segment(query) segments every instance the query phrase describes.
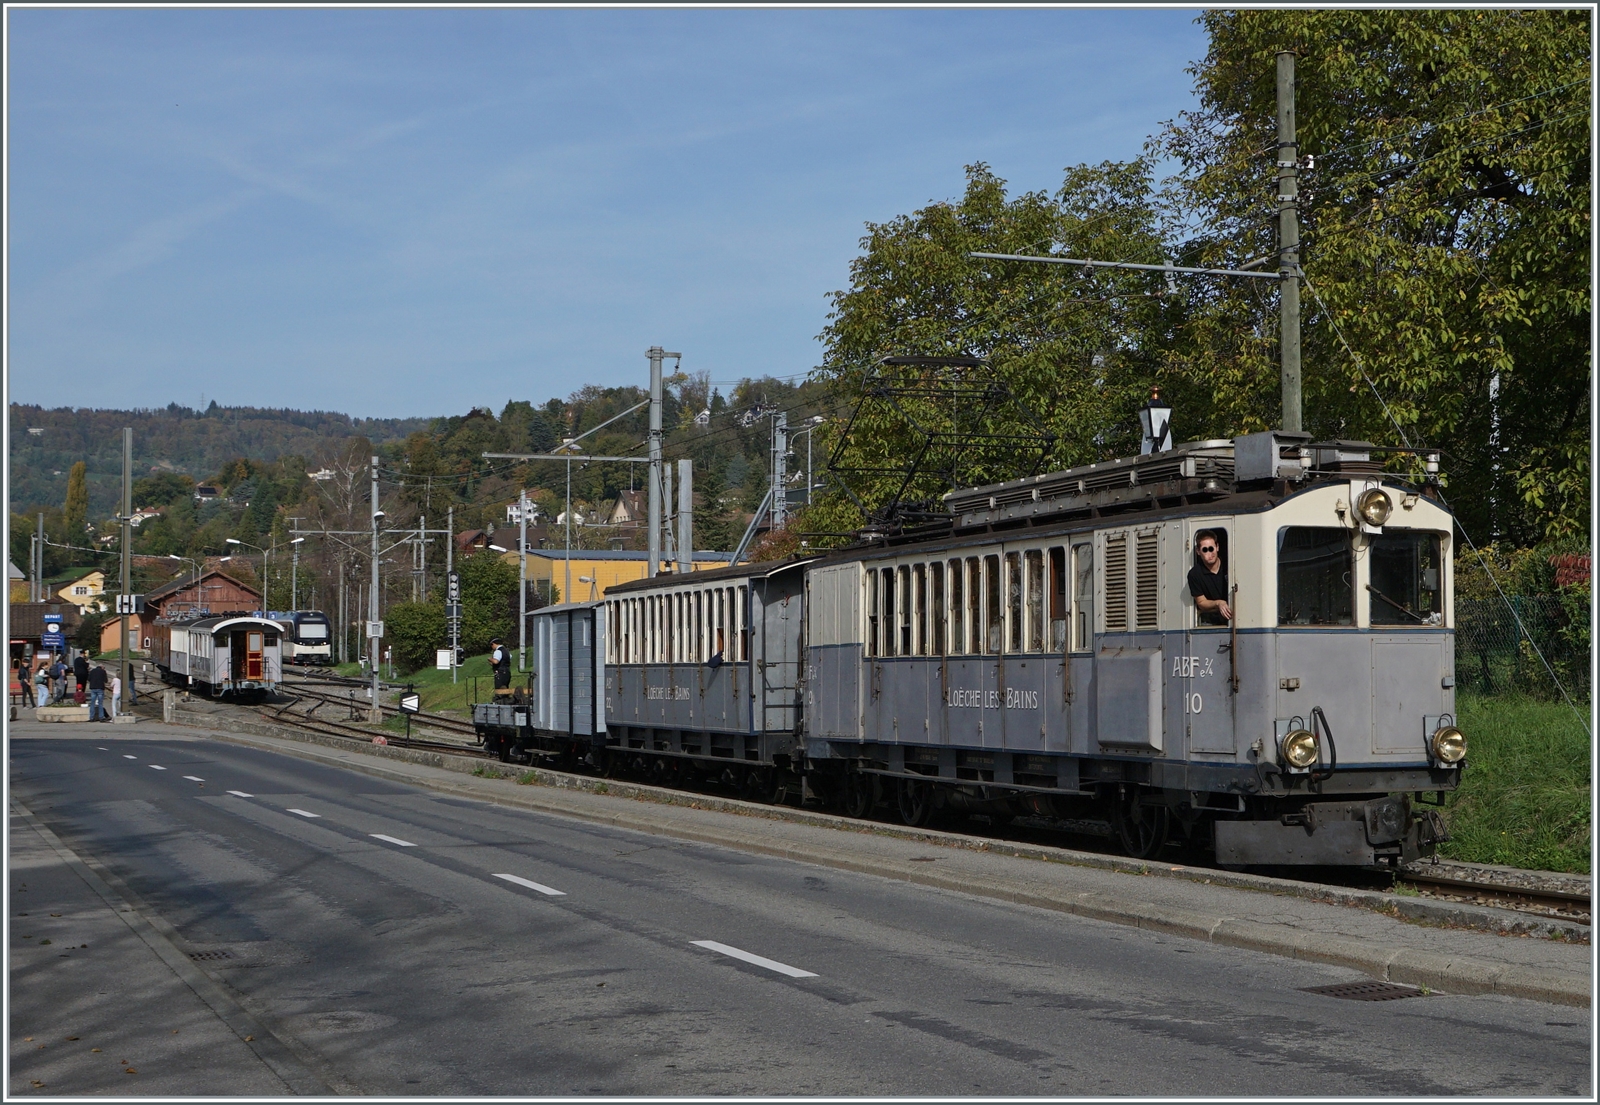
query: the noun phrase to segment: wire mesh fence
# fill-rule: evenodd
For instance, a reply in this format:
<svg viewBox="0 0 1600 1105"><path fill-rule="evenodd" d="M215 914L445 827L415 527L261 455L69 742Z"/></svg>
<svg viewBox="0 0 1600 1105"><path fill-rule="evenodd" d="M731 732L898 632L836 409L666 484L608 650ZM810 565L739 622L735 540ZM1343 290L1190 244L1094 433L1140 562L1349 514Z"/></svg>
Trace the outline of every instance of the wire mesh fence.
<svg viewBox="0 0 1600 1105"><path fill-rule="evenodd" d="M1573 624L1573 612L1555 595L1512 595L1507 602L1499 598L1460 600L1456 603L1456 675L1459 688L1486 694L1518 693L1543 698L1559 698L1559 692L1540 657L1541 653L1574 701L1590 697L1591 669L1587 627Z"/></svg>

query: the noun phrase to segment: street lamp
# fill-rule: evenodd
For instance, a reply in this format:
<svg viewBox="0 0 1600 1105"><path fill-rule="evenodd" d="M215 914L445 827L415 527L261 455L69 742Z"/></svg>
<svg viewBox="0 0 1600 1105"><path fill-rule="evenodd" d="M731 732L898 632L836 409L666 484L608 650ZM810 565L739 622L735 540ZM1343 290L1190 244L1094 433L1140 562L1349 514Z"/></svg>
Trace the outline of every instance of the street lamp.
<svg viewBox="0 0 1600 1105"><path fill-rule="evenodd" d="M194 612L198 614L200 606L200 598L199 589L200 585L199 574L199 561L193 558L183 557L176 554L167 554L167 558L185 562L194 567L194 576L195 594L193 602Z"/></svg>
<svg viewBox="0 0 1600 1105"><path fill-rule="evenodd" d="M292 540L287 544L293 549L291 577L291 612L298 610L297 591L298 545L305 541L305 537L299 537Z"/></svg>
<svg viewBox="0 0 1600 1105"><path fill-rule="evenodd" d="M225 543L251 549L262 552L263 556L262 586L261 601L262 607L261 616L265 617L270 612L270 604L268 592L269 549L230 537L225 539ZM222 558L228 560L232 556Z"/></svg>
<svg viewBox="0 0 1600 1105"><path fill-rule="evenodd" d="M1150 399L1138 410L1143 434L1141 454L1165 451L1172 447L1170 424L1172 406L1161 399L1159 386L1152 386Z"/></svg>

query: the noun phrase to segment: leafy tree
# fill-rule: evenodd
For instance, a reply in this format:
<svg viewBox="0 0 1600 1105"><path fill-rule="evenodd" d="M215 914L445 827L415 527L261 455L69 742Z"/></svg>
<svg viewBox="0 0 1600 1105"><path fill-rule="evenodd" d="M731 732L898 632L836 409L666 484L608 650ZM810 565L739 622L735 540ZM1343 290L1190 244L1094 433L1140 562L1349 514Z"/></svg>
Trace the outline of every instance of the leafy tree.
<svg viewBox="0 0 1600 1105"><path fill-rule="evenodd" d="M1591 15L1588 11L1382 10L1214 10L1201 17L1210 37L1209 55L1194 69L1202 107L1169 125L1155 145L1183 167L1168 194L1177 211L1198 229L1182 257L1185 263L1232 266L1274 254L1275 54L1296 51L1298 140L1302 158L1302 262L1310 282L1303 296L1305 423L1316 437L1360 437L1399 444L1376 389L1409 440L1447 450L1453 500L1469 532L1526 542L1587 527L1589 487ZM1194 397L1212 397L1204 420L1218 434L1277 424L1276 299L1250 281L1197 284L1180 344L1165 368Z"/></svg>
<svg viewBox="0 0 1600 1105"><path fill-rule="evenodd" d="M91 610L84 613L78 626L72 636L73 647L93 653L98 653L100 649L102 628L107 619L113 615Z"/></svg>
<svg viewBox="0 0 1600 1105"><path fill-rule="evenodd" d="M487 651L490 640L495 637L511 640L515 632L518 607L517 600L518 574L515 567L502 561L500 555L490 550L481 550L456 561L461 580L462 615L461 643L470 654Z"/></svg>
<svg viewBox="0 0 1600 1105"><path fill-rule="evenodd" d="M195 482L191 477L179 473L164 472L133 481L132 489L132 502L136 509L151 506L164 506L192 496Z"/></svg>
<svg viewBox="0 0 1600 1105"><path fill-rule="evenodd" d="M400 603L387 609L384 615L386 640L393 653L396 662L404 674L409 674L434 663L436 649L448 646L448 636L443 606L440 601Z"/></svg>
<svg viewBox="0 0 1600 1105"><path fill-rule="evenodd" d="M79 539L84 532L87 517L88 495L86 475L87 469L85 462L79 461L72 466L69 475L65 504L63 510L65 527L69 540Z"/></svg>
<svg viewBox="0 0 1600 1105"><path fill-rule="evenodd" d="M902 392L894 402L862 402L856 413L844 463L885 471L855 478L852 491L871 509L896 492L904 462L923 450L925 430L942 436L904 497L931 504L955 483L979 483L1018 476L1019 440L984 448L982 434L1049 440L1048 460L1058 466L1095 460L1136 446L1134 413L1160 367L1171 307L1163 302L1163 286L1145 274L1105 270L1064 274L1052 267L972 259L973 251L1039 255L1048 253L1162 263L1167 250L1146 161L1071 168L1056 196L1032 192L1008 198L1004 182L982 164L969 166L963 198L869 226L847 290L834 293L829 325L821 336L827 351L816 378L828 383L840 414L868 390L891 385ZM861 524L861 514L836 490L821 497L809 520L819 530L843 530ZM982 369L884 368L884 357L905 356L983 357ZM825 456L838 444L842 418L818 432L817 449Z"/></svg>

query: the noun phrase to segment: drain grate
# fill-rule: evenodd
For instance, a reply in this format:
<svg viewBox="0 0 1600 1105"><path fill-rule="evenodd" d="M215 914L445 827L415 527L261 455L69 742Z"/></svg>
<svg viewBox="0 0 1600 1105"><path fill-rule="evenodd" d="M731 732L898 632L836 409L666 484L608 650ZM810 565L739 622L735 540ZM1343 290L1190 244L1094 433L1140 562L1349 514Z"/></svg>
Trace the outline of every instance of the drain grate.
<svg viewBox="0 0 1600 1105"><path fill-rule="evenodd" d="M209 950L189 953L190 959L198 961L216 961L231 960L235 958L232 952L227 950Z"/></svg>
<svg viewBox="0 0 1600 1105"><path fill-rule="evenodd" d="M1419 988L1394 983L1371 981L1360 981L1315 987L1303 988L1303 992L1351 1000L1366 1001L1385 1001L1424 996Z"/></svg>

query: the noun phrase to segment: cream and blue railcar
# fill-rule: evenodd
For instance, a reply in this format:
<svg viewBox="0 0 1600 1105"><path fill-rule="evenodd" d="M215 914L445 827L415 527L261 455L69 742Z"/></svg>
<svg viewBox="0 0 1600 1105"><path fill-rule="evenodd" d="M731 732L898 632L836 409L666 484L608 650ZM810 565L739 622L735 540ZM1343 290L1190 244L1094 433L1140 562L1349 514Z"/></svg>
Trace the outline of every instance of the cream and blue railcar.
<svg viewBox="0 0 1600 1105"><path fill-rule="evenodd" d="M1443 828L1428 802L1458 784L1466 743L1454 724L1451 517L1432 488L1386 478L1363 443L1310 443L1306 436L1280 433L1186 445L1169 451L951 494L952 527L832 557L808 569L805 754L814 785L858 814L887 799L912 823L924 823L940 808L1110 817L1129 852L1151 855L1177 826L1226 863L1368 863L1409 859L1431 851ZM1186 584L1201 531L1215 533L1223 550L1236 617L1222 627L1202 622Z"/></svg>
<svg viewBox="0 0 1600 1105"><path fill-rule="evenodd" d="M151 657L166 682L190 688L209 696L239 699L262 699L274 693L282 678L282 627L274 620L252 616L228 615L173 622L157 620L151 631Z"/></svg>

